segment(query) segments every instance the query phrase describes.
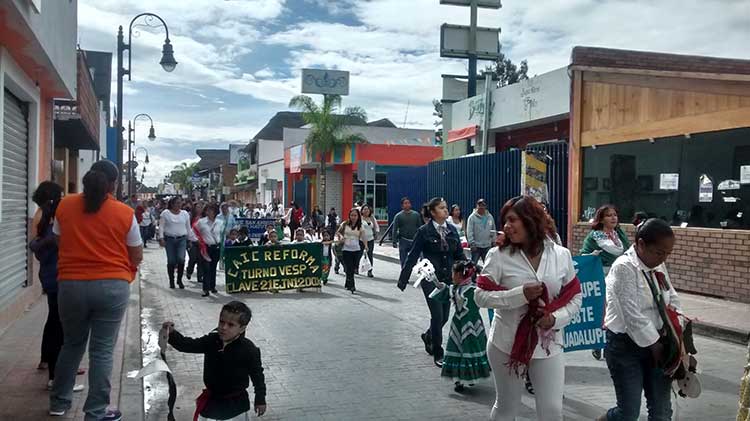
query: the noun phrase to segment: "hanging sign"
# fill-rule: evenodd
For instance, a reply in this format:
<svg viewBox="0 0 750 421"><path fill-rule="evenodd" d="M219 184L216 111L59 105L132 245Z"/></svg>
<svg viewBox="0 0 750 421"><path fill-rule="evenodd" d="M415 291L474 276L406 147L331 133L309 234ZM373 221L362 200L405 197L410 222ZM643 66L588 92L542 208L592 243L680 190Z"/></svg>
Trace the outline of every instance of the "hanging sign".
<svg viewBox="0 0 750 421"><path fill-rule="evenodd" d="M707 175L704 174L699 177L699 202L704 203L709 203L713 201L713 183Z"/></svg>
<svg viewBox="0 0 750 421"><path fill-rule="evenodd" d="M230 293L274 291L303 288L320 288L322 271L322 243L302 243L273 246L236 247L224 248L224 259L226 279L226 291Z"/></svg>
<svg viewBox="0 0 750 421"><path fill-rule="evenodd" d="M744 165L740 167L740 183L743 184L750 184L750 165Z"/></svg>
<svg viewBox="0 0 750 421"><path fill-rule="evenodd" d="M276 220L272 218L235 218L235 227L243 226L247 228L248 232L248 237L255 241L259 240L266 231L266 227L269 225L275 225Z"/></svg>
<svg viewBox="0 0 750 421"><path fill-rule="evenodd" d="M543 154L537 154L531 151L526 151L522 154L521 194L532 196L540 202L548 202L547 175L547 163Z"/></svg>
<svg viewBox="0 0 750 421"><path fill-rule="evenodd" d="M573 257L573 261L582 290L582 302L579 312L574 315L569 325L564 328L564 352L592 349L603 349L606 342L605 332L602 327L605 309L605 287L603 267L600 256L588 255Z"/></svg>
<svg viewBox="0 0 750 421"><path fill-rule="evenodd" d="M722 191L731 190L739 190L741 186L740 187L740 182L737 180L733 180L729 179L731 180L725 180L719 183L718 188L718 190Z"/></svg>
<svg viewBox="0 0 750 421"><path fill-rule="evenodd" d="M660 190L679 190L679 173L661 173L660 176Z"/></svg>

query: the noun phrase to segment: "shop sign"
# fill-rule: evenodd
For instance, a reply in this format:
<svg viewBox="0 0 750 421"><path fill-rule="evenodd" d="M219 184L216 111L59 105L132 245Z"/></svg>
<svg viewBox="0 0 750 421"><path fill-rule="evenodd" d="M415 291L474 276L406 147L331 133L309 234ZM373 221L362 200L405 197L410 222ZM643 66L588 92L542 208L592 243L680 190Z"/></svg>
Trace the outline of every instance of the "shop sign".
<svg viewBox="0 0 750 421"><path fill-rule="evenodd" d="M679 189L679 173L661 173L660 176L660 190L675 190L675 191Z"/></svg>
<svg viewBox="0 0 750 421"><path fill-rule="evenodd" d="M249 237L254 240L259 240L265 232L268 225L275 225L276 220L272 218L235 218L235 226L243 226L247 228Z"/></svg>
<svg viewBox="0 0 750 421"><path fill-rule="evenodd" d="M744 165L740 167L740 183L743 184L750 184L750 165Z"/></svg>
<svg viewBox="0 0 750 421"><path fill-rule="evenodd" d="M302 154L304 145L298 145L291 148L289 152L290 160L290 173L301 173L301 166Z"/></svg>
<svg viewBox="0 0 750 421"><path fill-rule="evenodd" d="M302 93L330 95L349 95L349 71L342 71L318 69L302 69Z"/></svg>
<svg viewBox="0 0 750 421"><path fill-rule="evenodd" d="M230 247L224 249L224 262L226 270L226 289L228 293L255 292L304 288L321 288L322 260L322 243L304 243L302 244L290 244L274 246Z"/></svg>
<svg viewBox="0 0 750 421"><path fill-rule="evenodd" d="M587 255L573 257L573 262L576 269L578 279L581 283L582 297L582 302L579 312L574 315L569 325L564 328L564 352L592 349L603 349L606 342L605 332L602 328L605 309L605 287L603 266L600 256Z"/></svg>
<svg viewBox="0 0 750 421"><path fill-rule="evenodd" d="M707 175L704 174L699 177L699 202L704 203L709 203L713 201L713 183Z"/></svg>

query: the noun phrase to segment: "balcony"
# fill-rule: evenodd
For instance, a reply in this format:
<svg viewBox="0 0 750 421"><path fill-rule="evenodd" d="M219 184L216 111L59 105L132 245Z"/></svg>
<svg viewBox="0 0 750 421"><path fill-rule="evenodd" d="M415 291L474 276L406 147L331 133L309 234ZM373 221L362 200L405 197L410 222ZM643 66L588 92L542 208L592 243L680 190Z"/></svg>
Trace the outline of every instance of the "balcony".
<svg viewBox="0 0 750 421"><path fill-rule="evenodd" d="M54 115L55 147L62 147L72 150L99 150L99 138L100 134L99 121L99 106L94 89L92 78L85 60L85 54L78 50L77 100L67 100L55 99L54 104Z"/></svg>

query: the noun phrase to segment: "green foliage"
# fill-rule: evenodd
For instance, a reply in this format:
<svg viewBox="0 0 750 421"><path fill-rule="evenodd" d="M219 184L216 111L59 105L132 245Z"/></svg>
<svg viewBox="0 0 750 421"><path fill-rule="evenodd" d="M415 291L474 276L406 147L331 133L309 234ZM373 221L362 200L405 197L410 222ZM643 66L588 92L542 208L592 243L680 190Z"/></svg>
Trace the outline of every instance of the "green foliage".
<svg viewBox="0 0 750 421"><path fill-rule="evenodd" d="M199 169L197 163L188 164L183 162L172 170L168 178L168 181L173 184L178 185L186 194L190 194L193 190L192 177Z"/></svg>
<svg viewBox="0 0 750 421"><path fill-rule="evenodd" d="M528 65L527 60L521 61L519 65L514 64L511 60L501 53L500 57L491 65L486 67L481 73L481 78L488 73L493 74L498 80L498 88L516 83L522 80L528 79Z"/></svg>

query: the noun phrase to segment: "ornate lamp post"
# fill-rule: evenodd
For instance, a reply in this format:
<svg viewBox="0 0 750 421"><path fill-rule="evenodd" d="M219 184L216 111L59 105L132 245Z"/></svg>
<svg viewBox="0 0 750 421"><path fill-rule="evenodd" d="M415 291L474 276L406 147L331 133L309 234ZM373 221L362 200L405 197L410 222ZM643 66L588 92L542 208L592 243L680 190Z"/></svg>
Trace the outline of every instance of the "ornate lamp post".
<svg viewBox="0 0 750 421"><path fill-rule="evenodd" d="M135 152L131 153L132 146L135 144L135 124L139 118L147 118L151 124L149 131L148 139L153 142L156 138L153 123L153 119L148 114L142 113L135 116L132 120L128 121L128 161L127 165L128 183L128 194L129 196L133 194L134 169L130 163L135 160ZM148 151L144 148L143 148L146 152L146 163L148 163Z"/></svg>
<svg viewBox="0 0 750 421"><path fill-rule="evenodd" d="M156 27L163 26L166 33L160 64L165 71L171 72L176 68L177 64L173 54L173 48L170 41L168 28L164 20L156 14L150 13L142 13L135 16L131 21L129 27L128 44L124 42L123 26L119 27L117 39L117 93L116 126L118 130L118 138L117 145L120 156L122 151L123 139L122 133L124 128L122 119L123 107L123 84L124 76L128 74L128 81L131 77L132 61L132 39L134 24L139 18L144 17L144 23L135 25L135 27ZM123 68L124 50L128 50L128 69ZM118 183L118 200L121 196L122 192L122 183ZM132 175L131 169L128 169L128 174ZM120 172L122 173L122 165L120 162ZM132 181L132 177L128 179Z"/></svg>

